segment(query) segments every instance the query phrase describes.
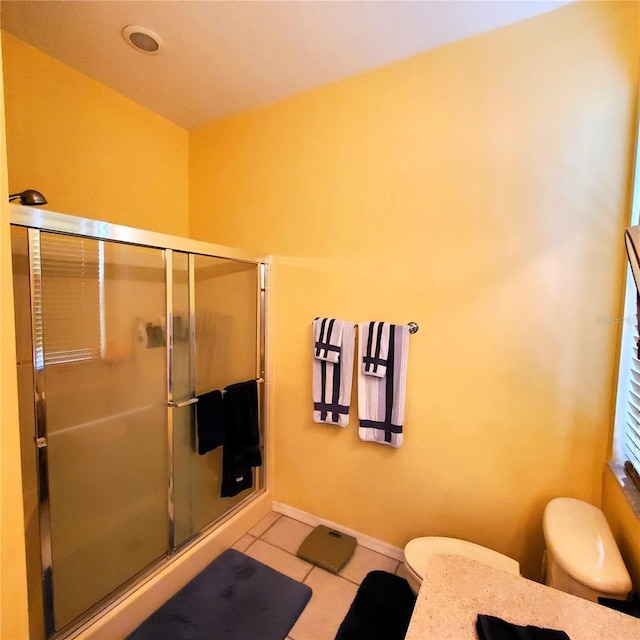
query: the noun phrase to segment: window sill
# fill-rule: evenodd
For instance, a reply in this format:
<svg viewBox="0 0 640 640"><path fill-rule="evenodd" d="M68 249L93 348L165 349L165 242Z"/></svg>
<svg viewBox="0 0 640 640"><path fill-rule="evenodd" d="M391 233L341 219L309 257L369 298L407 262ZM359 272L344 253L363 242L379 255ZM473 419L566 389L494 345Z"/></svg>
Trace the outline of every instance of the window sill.
<svg viewBox="0 0 640 640"><path fill-rule="evenodd" d="M636 516L640 519L640 491L628 477L622 463L611 461L608 465L613 474L617 479L625 496L633 509Z"/></svg>

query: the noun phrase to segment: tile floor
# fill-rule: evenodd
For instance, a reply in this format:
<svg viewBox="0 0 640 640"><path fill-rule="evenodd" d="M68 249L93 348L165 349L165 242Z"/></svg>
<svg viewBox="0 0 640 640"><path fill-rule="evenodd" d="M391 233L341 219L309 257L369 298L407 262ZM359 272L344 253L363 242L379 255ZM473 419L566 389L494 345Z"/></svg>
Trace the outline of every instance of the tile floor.
<svg viewBox="0 0 640 640"><path fill-rule="evenodd" d="M402 565L396 560L358 545L351 559L337 576L298 558L295 554L300 544L314 527L272 511L234 544L234 548L275 569L311 587L313 593L311 599L289 634L288 640L334 640L338 628L350 606L360 583L370 570L383 570L402 575Z"/></svg>

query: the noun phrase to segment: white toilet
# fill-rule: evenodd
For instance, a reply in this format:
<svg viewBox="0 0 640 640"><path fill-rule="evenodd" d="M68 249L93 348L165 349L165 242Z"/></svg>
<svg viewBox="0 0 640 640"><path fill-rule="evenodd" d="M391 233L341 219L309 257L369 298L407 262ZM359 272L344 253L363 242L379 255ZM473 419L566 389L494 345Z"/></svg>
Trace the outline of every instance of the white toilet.
<svg viewBox="0 0 640 640"><path fill-rule="evenodd" d="M543 519L543 527L546 549L545 568L545 584L574 595L593 601L597 601L598 596L621 599L626 599L632 587L631 580L605 517L601 510L583 501L571 498L557 498L550 501L545 508Z"/></svg>
<svg viewBox="0 0 640 640"><path fill-rule="evenodd" d="M425 569L431 557L436 554L455 554L467 557L487 565L519 576L519 563L512 559L500 553L473 543L458 539L443 537L420 537L410 541L404 548L404 565L407 579L412 590L417 595L425 574Z"/></svg>

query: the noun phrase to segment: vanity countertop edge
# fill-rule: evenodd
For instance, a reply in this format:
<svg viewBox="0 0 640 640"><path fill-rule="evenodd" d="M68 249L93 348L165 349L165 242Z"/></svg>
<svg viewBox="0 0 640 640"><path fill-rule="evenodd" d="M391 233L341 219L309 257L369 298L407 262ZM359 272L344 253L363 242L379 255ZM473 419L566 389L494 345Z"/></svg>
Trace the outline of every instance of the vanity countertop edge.
<svg viewBox="0 0 640 640"><path fill-rule="evenodd" d="M640 640L640 620L606 607L480 563L459 555L438 554L429 561L406 636L404 640L478 640L475 625L478 613L495 616L518 625L529 625L564 630L572 640Z"/></svg>

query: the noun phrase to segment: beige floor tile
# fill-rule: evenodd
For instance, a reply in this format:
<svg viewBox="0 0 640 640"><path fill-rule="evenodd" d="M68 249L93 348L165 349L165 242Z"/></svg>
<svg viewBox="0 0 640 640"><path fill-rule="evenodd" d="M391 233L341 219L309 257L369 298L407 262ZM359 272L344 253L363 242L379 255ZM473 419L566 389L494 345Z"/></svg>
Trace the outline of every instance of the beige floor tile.
<svg viewBox="0 0 640 640"><path fill-rule="evenodd" d="M309 585L313 592L312 598L289 634L292 640L333 640L341 623L349 609L357 590L357 586L341 577L329 573L316 567L311 572L305 580L305 584Z"/></svg>
<svg viewBox="0 0 640 640"><path fill-rule="evenodd" d="M301 543L314 528L314 527L285 516L281 516L276 523L271 526L261 537L264 540L275 546L295 555Z"/></svg>
<svg viewBox="0 0 640 640"><path fill-rule="evenodd" d="M232 545L232 548L238 551L243 552L254 542L255 542L256 538L250 535L246 534L243 536Z"/></svg>
<svg viewBox="0 0 640 640"><path fill-rule="evenodd" d="M298 581L303 581L311 569L312 565L276 547L261 540L257 540L244 552L249 556L278 571Z"/></svg>
<svg viewBox="0 0 640 640"><path fill-rule="evenodd" d="M280 514L276 512L271 511L258 522L248 533L254 537L258 538L270 527L280 518Z"/></svg>
<svg viewBox="0 0 640 640"><path fill-rule="evenodd" d="M394 559L361 546L357 545L353 556L345 566L339 573L339 575L359 585L369 571L381 570L394 573L399 563Z"/></svg>

